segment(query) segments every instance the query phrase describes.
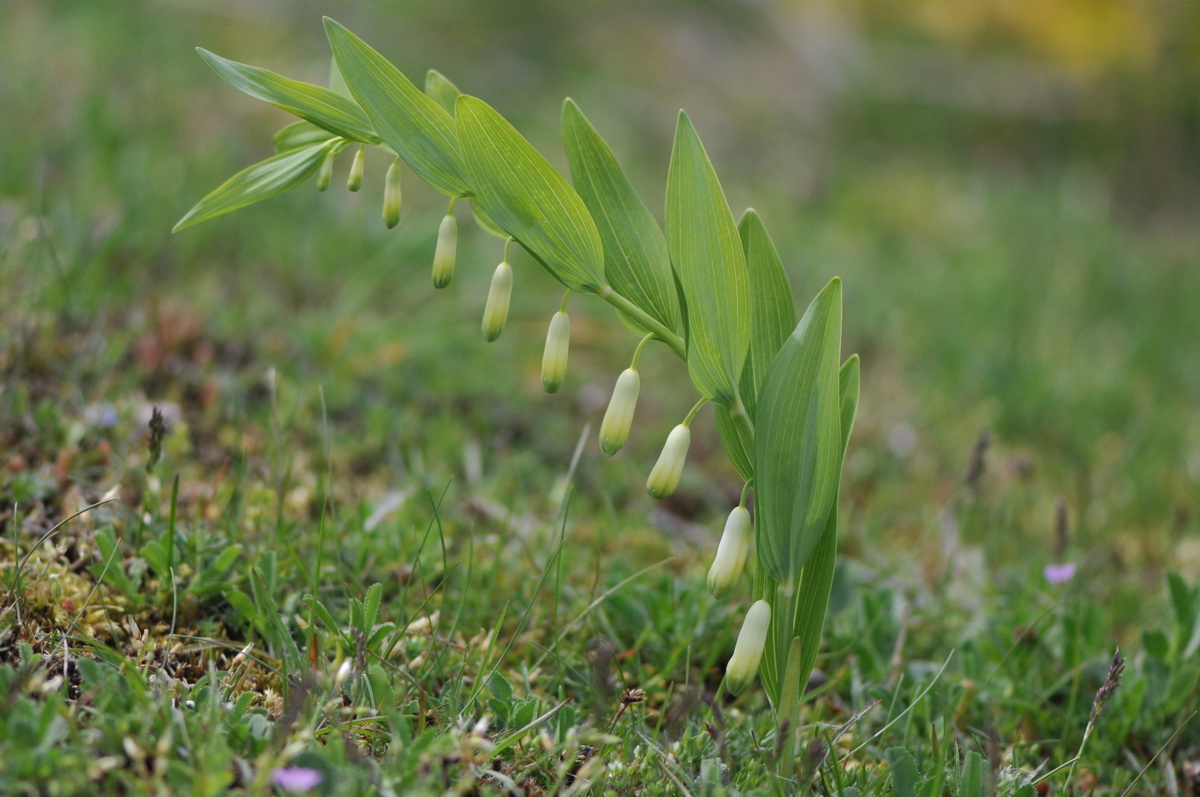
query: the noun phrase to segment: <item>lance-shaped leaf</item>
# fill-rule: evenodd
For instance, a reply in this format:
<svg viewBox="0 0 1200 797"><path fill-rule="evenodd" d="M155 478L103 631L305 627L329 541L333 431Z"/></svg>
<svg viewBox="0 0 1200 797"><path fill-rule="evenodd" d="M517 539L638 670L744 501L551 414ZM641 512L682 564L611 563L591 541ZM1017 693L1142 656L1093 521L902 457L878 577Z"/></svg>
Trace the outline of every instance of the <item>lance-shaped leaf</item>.
<svg viewBox="0 0 1200 797"><path fill-rule="evenodd" d="M459 152L454 120L448 112L418 88L394 65L343 26L331 19L325 18L326 32L339 69L355 99L369 117L378 135L402 157L417 174L437 189L452 196L469 196L471 192Z"/></svg>
<svg viewBox="0 0 1200 797"><path fill-rule="evenodd" d="M436 70L431 69L427 72L424 90L426 95L433 99L450 114L454 113L456 99L462 93L460 89L446 77ZM478 201L471 201L471 209L475 222L483 229L494 236L504 239L508 238L509 234L500 228Z"/></svg>
<svg viewBox="0 0 1200 797"><path fill-rule="evenodd" d="M455 109L455 101L462 92L457 86L444 75L435 69L431 69L427 71L424 89L425 94L433 99L449 113L453 116Z"/></svg>
<svg viewBox="0 0 1200 797"><path fill-rule="evenodd" d="M253 165L239 172L201 200L174 226L173 231L178 231L215 217L282 193L302 183L317 172L329 148L327 144L318 144L304 148L288 151Z"/></svg>
<svg viewBox="0 0 1200 797"><path fill-rule="evenodd" d="M817 546L835 505L839 475L841 429L838 373L841 330L841 281L835 278L817 296L769 368L758 398L755 450L755 479L759 560L767 574L778 581L791 583Z"/></svg>
<svg viewBox="0 0 1200 797"><path fill-rule="evenodd" d="M595 292L605 283L603 273L603 250L599 232L582 199L565 179L495 110L478 98L462 95L455 101L458 136L471 180L478 198L491 219L514 238L567 287L578 292Z"/></svg>
<svg viewBox="0 0 1200 797"><path fill-rule="evenodd" d="M752 480L754 472L754 447L753 440L733 421L728 408L718 405L715 409L716 425L720 439L731 461L742 478L746 480Z"/></svg>
<svg viewBox="0 0 1200 797"><path fill-rule="evenodd" d="M802 689L806 684L816 660L835 572L837 543L838 511L836 502L820 541L801 571L798 583L794 589L778 590L778 583L767 577L754 593L760 597L775 596L778 623L771 628L764 657L762 676L764 687L774 700L781 675L788 667L783 655L790 650L789 640L800 638L800 659L794 671ZM839 373L841 448L840 471L857 411L860 388L860 363L857 355L852 355L842 366Z"/></svg>
<svg viewBox="0 0 1200 797"><path fill-rule="evenodd" d="M381 140L372 127L370 119L352 100L324 87L290 79L265 69L228 60L202 48L197 48L199 53L218 75L245 94L276 106L328 131L352 140L368 143L377 143Z"/></svg>
<svg viewBox="0 0 1200 797"><path fill-rule="evenodd" d="M297 121L282 128L274 134L273 141L276 151L281 153L325 143L335 137L331 132L305 121Z"/></svg>
<svg viewBox="0 0 1200 797"><path fill-rule="evenodd" d="M757 394L773 360L796 324L796 312L789 283L780 258L758 214L750 208L743 215L738 226L745 254L749 279L751 311L749 352L741 378L741 394L750 418L756 418Z"/></svg>
<svg viewBox="0 0 1200 797"><path fill-rule="evenodd" d="M597 226L604 250L604 273L612 287L671 331L679 329L679 306L666 240L658 224L636 193L606 143L573 101L568 98L563 104L562 119L563 139L573 182ZM634 322L635 329L648 332Z"/></svg>
<svg viewBox="0 0 1200 797"><path fill-rule="evenodd" d="M740 236L711 163L687 115L680 112L669 170L666 198L666 224L670 255L687 307L688 371L699 392L720 404L732 407L737 401L739 376L746 358L750 334L750 307L748 277Z"/></svg>

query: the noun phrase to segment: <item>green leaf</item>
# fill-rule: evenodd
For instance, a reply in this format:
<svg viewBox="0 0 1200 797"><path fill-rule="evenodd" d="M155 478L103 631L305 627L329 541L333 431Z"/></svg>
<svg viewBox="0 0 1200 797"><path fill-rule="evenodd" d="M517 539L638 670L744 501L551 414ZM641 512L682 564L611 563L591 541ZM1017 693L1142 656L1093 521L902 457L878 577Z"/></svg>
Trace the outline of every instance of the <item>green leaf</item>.
<svg viewBox="0 0 1200 797"><path fill-rule="evenodd" d="M907 749L900 747L894 747L885 751L885 757L889 763L894 797L916 797L916 790L920 782L920 775L913 756Z"/></svg>
<svg viewBox="0 0 1200 797"><path fill-rule="evenodd" d="M836 503L841 458L838 375L841 323L841 281L835 278L814 300L768 370L759 398L755 454L758 559L771 577L788 585L794 580L821 539Z"/></svg>
<svg viewBox="0 0 1200 797"><path fill-rule="evenodd" d="M369 634L376 624L382 595L383 587L382 583L377 583L368 588L363 600L363 626L361 630Z"/></svg>
<svg viewBox="0 0 1200 797"><path fill-rule="evenodd" d="M354 97L370 119L379 136L401 156L417 174L437 189L452 196L469 196L471 192L459 152L454 120L448 112L414 85L401 71L343 26L329 18L324 18L327 35L338 66Z"/></svg>
<svg viewBox="0 0 1200 797"><path fill-rule="evenodd" d="M266 616L267 623L262 630L275 650L271 651L280 658L284 665L284 675L297 674L303 671L304 663L303 656L276 608L274 600L268 588L262 572L256 567L251 569L251 585L254 605L257 612Z"/></svg>
<svg viewBox="0 0 1200 797"><path fill-rule="evenodd" d="M276 132L273 141L276 151L280 153L329 142L334 137L332 133L309 122L301 120L288 125Z"/></svg>
<svg viewBox="0 0 1200 797"><path fill-rule="evenodd" d="M427 71L424 90L426 95L433 99L449 114L453 115L455 111L455 102L458 96L462 94L461 90L451 81L441 73L433 69Z"/></svg>
<svg viewBox="0 0 1200 797"><path fill-rule="evenodd" d="M985 762L981 754L976 751L970 751L966 754L959 783L958 797L985 797Z"/></svg>
<svg viewBox="0 0 1200 797"><path fill-rule="evenodd" d="M508 682L499 672L493 672L487 679L487 686L492 695L504 705L507 707L511 704L513 696L511 685Z"/></svg>
<svg viewBox="0 0 1200 797"><path fill-rule="evenodd" d="M380 139L367 116L353 101L327 88L290 79L265 69L228 60L202 48L197 48L198 52L223 79L247 95L274 105L326 130L349 139L366 143L378 143Z"/></svg>
<svg viewBox="0 0 1200 797"><path fill-rule="evenodd" d="M425 86L425 93L433 99L446 110L449 114L453 114L457 97L462 94L461 90L438 71L432 69L427 72ZM471 201L470 206L475 222L487 232L502 239L509 239L509 234L496 223L478 201Z"/></svg>
<svg viewBox="0 0 1200 797"><path fill-rule="evenodd" d="M777 251L757 213L751 209L744 213L738 227L745 254L749 281L751 310L749 354L740 381L743 402L751 419L756 418L757 394L773 360L796 324L796 312L788 279Z"/></svg>
<svg viewBox="0 0 1200 797"><path fill-rule="evenodd" d="M1170 655L1170 642L1166 634L1162 631L1157 629L1144 630L1142 635L1143 645L1149 655L1162 661L1167 661Z"/></svg>
<svg viewBox="0 0 1200 797"><path fill-rule="evenodd" d="M733 407L737 401L739 377L749 348L751 312L747 269L741 240L713 167L686 113L680 112L669 169L666 197L666 224L670 255L687 307L688 372L700 393L722 405Z"/></svg>
<svg viewBox="0 0 1200 797"><path fill-rule="evenodd" d="M744 435L742 430L733 420L728 409L717 404L715 412L716 423L719 436L727 453L739 474L744 480L751 480L753 476L753 456L754 446L753 441Z"/></svg>
<svg viewBox="0 0 1200 797"><path fill-rule="evenodd" d="M253 165L236 174L197 203L172 229L176 232L215 217L282 193L300 184L316 173L331 145L321 144L283 153Z"/></svg>
<svg viewBox="0 0 1200 797"><path fill-rule="evenodd" d="M763 660L762 681L769 695L777 694L779 674L784 668L783 652L791 639L798 637L800 641L801 659L798 666L797 677L805 687L816 661L835 573L837 546L838 512L836 502L821 539L801 572L797 588L793 590L778 590L778 583L764 576L764 585L755 590L756 594L772 601L775 612ZM839 474L855 419L860 391L860 363L857 355L851 355L839 370L840 417L842 454L838 464Z"/></svg>
<svg viewBox="0 0 1200 797"><path fill-rule="evenodd" d="M471 179L479 199L490 217L546 267L548 271L569 288L578 292L597 292L605 283L603 273L603 249L599 233L583 201L567 181L497 112L478 98L461 94L455 103L458 134Z"/></svg>
<svg viewBox="0 0 1200 797"><path fill-rule="evenodd" d="M597 226L603 244L605 277L616 290L671 331L678 330L680 321L678 299L666 240L657 222L636 193L606 143L572 100L566 99L562 112L562 127L564 143L573 182ZM635 324L635 328L643 333L650 332Z"/></svg>

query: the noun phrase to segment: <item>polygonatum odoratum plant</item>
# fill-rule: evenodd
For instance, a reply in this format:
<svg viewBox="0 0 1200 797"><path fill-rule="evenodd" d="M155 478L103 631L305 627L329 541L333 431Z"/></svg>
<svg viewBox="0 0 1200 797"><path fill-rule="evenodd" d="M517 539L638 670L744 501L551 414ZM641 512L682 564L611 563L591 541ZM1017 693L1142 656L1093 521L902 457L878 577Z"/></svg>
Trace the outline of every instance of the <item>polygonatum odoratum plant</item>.
<svg viewBox="0 0 1200 797"><path fill-rule="evenodd" d="M567 289L549 323L541 374L546 391L557 391L566 374L570 330L566 297L591 295L613 306L621 323L638 337L629 365L618 377L599 434L601 450L613 455L629 437L639 391L638 357L649 343L664 344L683 360L698 401L670 434L646 481L649 494L662 499L678 486L697 412L712 403L721 442L745 484L740 502L729 514L707 582L718 597L732 593L746 569L752 601L727 668L726 688L740 694L759 675L779 720L794 723L800 697L815 662L835 567L840 472L857 407L860 369L857 355L841 360L841 283L835 278L819 292L799 319L784 266L758 214L748 209L736 222L699 136L685 112L679 113L666 182L663 226L636 194L609 146L573 101L565 100L560 125L571 180L564 178L498 111L431 70L421 90L390 62L336 21L325 19L333 60L331 88L296 81L199 50L216 72L239 90L300 117L273 137L277 154L240 172L197 203L175 226L179 230L296 187L314 177L322 190L329 185L335 158L351 148L348 186L353 192L363 185L364 148L377 147L393 159L384 180L382 215L387 227L396 225L401 210L401 164L450 200L433 257L433 285L443 287L453 279L457 233L456 202L468 202L477 226L503 240L505 256L493 276L481 327L487 340L495 340L504 328L514 278L508 248L518 244Z"/></svg>

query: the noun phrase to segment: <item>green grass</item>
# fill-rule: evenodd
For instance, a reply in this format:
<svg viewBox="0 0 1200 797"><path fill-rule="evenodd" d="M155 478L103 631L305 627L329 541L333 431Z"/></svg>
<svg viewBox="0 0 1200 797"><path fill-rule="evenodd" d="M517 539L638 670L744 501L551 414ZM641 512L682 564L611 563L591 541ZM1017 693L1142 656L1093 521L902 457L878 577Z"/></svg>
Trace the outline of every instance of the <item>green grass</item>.
<svg viewBox="0 0 1200 797"><path fill-rule="evenodd" d="M85 3L21 6L0 41L4 110L0 124L0 793L272 793L271 772L288 765L318 769L323 794L525 793L768 794L778 747L765 698L756 690L735 701L718 688L748 596L716 602L703 585L722 519L741 489L702 413L680 493L658 505L641 488L663 438L694 401L679 364L654 349L643 358L643 397L630 446L610 460L594 440L607 392L636 342L600 306L574 301L570 376L556 397L540 391L540 346L560 289L528 259L517 259L512 318L499 342L484 344L477 324L500 245L463 225L456 282L436 294L427 281L441 201L408 180L404 221L389 234L378 219L383 161L371 163L362 194L297 192L171 237L168 229L203 192L263 153L284 116L227 90L191 51L193 45L315 79L322 45L316 17L229 21L154 2L113 9ZM841 493L845 527L831 616L806 709L801 771L820 794L890 794L906 747L918 772L954 789L973 751L999 795L1048 777L1053 793L1185 793L1197 787L1200 579L1197 527L1200 268L1196 233L1169 214L1137 220L1122 211L1086 150L1039 169L999 169L913 147L880 154L851 140L824 150L827 189L799 197L766 167L735 171L737 140L712 147L718 171L735 201L754 196L804 301L835 273L845 278L847 350L863 353L863 398ZM389 45L407 70L433 66L515 114L538 145L551 142L559 95L610 98L613 81L570 61L568 88L494 77L485 59L538 27L486 18L461 32L483 55L452 51L404 31ZM614 110L591 118L652 175L665 175L667 142ZM1065 505L1074 580L1052 586L1041 572L1055 558L1057 501ZM1117 647L1126 671L1072 768ZM534 59L545 68L572 56L558 16ZM148 420L157 405L169 421L152 467ZM978 478L964 479L981 428L992 437ZM702 136L717 117L716 105L695 110ZM669 126L678 97L654 93ZM855 107L885 127L892 110ZM434 6L413 15L436 29Z"/></svg>

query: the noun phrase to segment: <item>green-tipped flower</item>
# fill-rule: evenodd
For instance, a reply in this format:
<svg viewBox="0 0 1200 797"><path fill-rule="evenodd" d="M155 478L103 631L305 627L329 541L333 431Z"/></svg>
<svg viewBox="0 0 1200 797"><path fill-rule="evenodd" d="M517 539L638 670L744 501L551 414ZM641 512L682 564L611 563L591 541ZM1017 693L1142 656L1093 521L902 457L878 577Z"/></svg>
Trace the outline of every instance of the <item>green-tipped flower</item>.
<svg viewBox="0 0 1200 797"><path fill-rule="evenodd" d="M452 213L448 213L440 225L433 263L432 280L434 287L440 289L446 287L451 281L454 271L456 254L457 234L457 222Z"/></svg>
<svg viewBox="0 0 1200 797"><path fill-rule="evenodd" d="M401 175L399 159L396 159L389 167L386 174L382 215L385 224L388 229L394 228L399 223L401 208Z"/></svg>
<svg viewBox="0 0 1200 797"><path fill-rule="evenodd" d="M722 597L732 590L740 578L751 545L752 533L751 519L748 510L743 506L737 506L729 515L712 565L708 574L707 583L710 592L716 597Z"/></svg>
<svg viewBox="0 0 1200 797"><path fill-rule="evenodd" d="M541 376L544 390L549 393L555 393L564 381L568 362L570 330L569 316L565 311L560 310L553 316L549 326L543 355Z"/></svg>
<svg viewBox="0 0 1200 797"><path fill-rule="evenodd" d="M498 265L494 272L482 320L482 330L486 340L490 342L496 340L502 332L506 322L510 304L513 276L510 264L505 260Z"/></svg>
<svg viewBox="0 0 1200 797"><path fill-rule="evenodd" d="M679 424L670 433L660 455L647 480L646 488L650 495L657 499L665 498L678 488L690 443L690 428L684 424Z"/></svg>
<svg viewBox="0 0 1200 797"><path fill-rule="evenodd" d="M738 695L744 692L753 682L758 672L765 645L771 617L771 606L764 600L757 600L748 611L739 634L734 651L726 667L726 683L731 693Z"/></svg>
<svg viewBox="0 0 1200 797"><path fill-rule="evenodd" d="M362 184L364 171L365 159L364 147L360 146L355 155L347 180L347 187L350 192L356 192L360 190Z"/></svg>
<svg viewBox="0 0 1200 797"><path fill-rule="evenodd" d="M334 157L335 157L333 150L326 151L326 153L319 170L317 178L317 189L323 193L329 187L332 177Z"/></svg>
<svg viewBox="0 0 1200 797"><path fill-rule="evenodd" d="M608 455L613 455L622 448L629 436L640 387L640 378L637 371L631 367L622 372L617 381L609 404L601 425L599 439L601 449Z"/></svg>

